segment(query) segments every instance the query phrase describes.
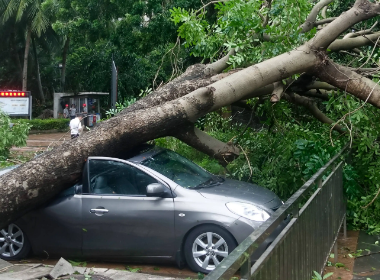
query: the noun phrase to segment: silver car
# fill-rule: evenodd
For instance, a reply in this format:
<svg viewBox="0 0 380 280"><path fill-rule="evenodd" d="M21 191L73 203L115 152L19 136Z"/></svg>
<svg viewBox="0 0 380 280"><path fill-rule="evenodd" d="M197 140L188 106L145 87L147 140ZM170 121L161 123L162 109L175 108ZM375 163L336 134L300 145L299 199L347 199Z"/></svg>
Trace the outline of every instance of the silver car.
<svg viewBox="0 0 380 280"><path fill-rule="evenodd" d="M181 267L185 262L192 270L204 273L210 272L241 242L282 205L281 200L272 192L256 185L220 177L211 174L187 159L170 150L144 145L133 151L134 155L125 155L120 158L98 157L89 157L84 167L82 180L61 193L57 197L41 207L30 212L0 232L0 257L6 260L12 260L24 258L30 253L47 257L64 257L81 259L129 261L138 262L175 262ZM256 253L260 254L271 242L277 233L287 224L284 222Z"/></svg>

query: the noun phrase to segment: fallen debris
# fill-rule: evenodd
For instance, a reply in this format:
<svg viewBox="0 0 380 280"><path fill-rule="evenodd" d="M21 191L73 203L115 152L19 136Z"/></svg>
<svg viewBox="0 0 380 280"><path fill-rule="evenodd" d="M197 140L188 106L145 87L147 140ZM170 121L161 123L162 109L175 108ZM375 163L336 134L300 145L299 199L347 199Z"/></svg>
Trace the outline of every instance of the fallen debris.
<svg viewBox="0 0 380 280"><path fill-rule="evenodd" d="M0 259L0 271L5 268L7 268L11 266L12 266L14 265L2 259Z"/></svg>
<svg viewBox="0 0 380 280"><path fill-rule="evenodd" d="M67 261L63 258L60 258L60 259L56 265L54 267L49 274L50 277L54 279L59 278L57 277L63 276L70 275L74 273L74 269L72 265Z"/></svg>

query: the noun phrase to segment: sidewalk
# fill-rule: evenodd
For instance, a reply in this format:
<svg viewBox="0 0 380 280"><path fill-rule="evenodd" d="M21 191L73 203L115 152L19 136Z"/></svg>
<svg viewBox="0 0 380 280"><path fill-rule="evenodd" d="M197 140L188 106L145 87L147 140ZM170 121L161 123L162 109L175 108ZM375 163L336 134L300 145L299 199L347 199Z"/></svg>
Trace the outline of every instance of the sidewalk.
<svg viewBox="0 0 380 280"><path fill-rule="evenodd" d="M97 268L73 267L70 265L61 270L63 274L55 274L57 276L52 276L58 269L61 269L59 262L56 266L39 264L12 264L0 259L0 280L20 280L51 279L80 280L84 279L99 280L160 280L167 279L174 280L179 278L165 277L140 273L135 273L123 270L110 269L104 268ZM68 269L73 273L64 273ZM60 276L62 275L68 275L66 276Z"/></svg>
<svg viewBox="0 0 380 280"><path fill-rule="evenodd" d="M14 147L10 150L17 153L27 154L28 153L42 152L49 148L62 144L63 142L71 139L70 133L69 131L67 132L58 133L44 134L30 134L28 137L27 141L27 145L24 147Z"/></svg>

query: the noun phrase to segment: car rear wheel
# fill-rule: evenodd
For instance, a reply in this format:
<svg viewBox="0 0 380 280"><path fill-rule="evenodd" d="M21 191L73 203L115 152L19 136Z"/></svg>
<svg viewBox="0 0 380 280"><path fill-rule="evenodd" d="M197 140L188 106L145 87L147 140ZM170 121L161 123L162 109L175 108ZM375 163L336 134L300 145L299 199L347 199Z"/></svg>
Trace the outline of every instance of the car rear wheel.
<svg viewBox="0 0 380 280"><path fill-rule="evenodd" d="M0 230L0 258L7 260L16 260L24 258L28 255L31 249L30 244L22 230L18 226L14 224L10 224L7 228Z"/></svg>
<svg viewBox="0 0 380 280"><path fill-rule="evenodd" d="M229 232L215 225L206 225L197 228L190 232L185 242L184 249L186 260L189 267L196 272L208 273L215 269L215 267L235 249L236 245L235 241Z"/></svg>

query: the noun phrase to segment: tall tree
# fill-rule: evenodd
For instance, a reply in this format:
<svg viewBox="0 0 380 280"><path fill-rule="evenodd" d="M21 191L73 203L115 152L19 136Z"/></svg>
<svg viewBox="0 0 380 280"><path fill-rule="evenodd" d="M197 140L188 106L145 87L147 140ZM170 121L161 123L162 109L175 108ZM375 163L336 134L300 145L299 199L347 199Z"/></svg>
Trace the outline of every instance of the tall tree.
<svg viewBox="0 0 380 280"><path fill-rule="evenodd" d="M380 109L380 87L373 77L360 74L366 70L361 67L351 68L346 65L336 63L330 58L340 50L349 50L369 45L377 46L380 36L380 32L372 32L369 36L344 39L338 38L352 32L348 30L357 24L380 15L380 3L367 0L356 0L354 6L335 19L317 21L316 15L324 5L312 7L305 1L297 1L305 7L296 6L296 10L283 13L283 1L275 2L278 6L263 3L257 7L257 1L242 1L236 0L222 3L217 6L222 12L216 28L208 28L208 24L198 15L199 11L187 12L183 10L174 11L175 21L189 23L180 30L180 35L185 37L189 46L198 46L193 50L201 55L204 50L209 51L215 46L205 46L204 42L210 38L214 40L216 48L221 48L215 41L235 50L227 53L227 58L223 57L210 64L197 64L190 67L182 75L130 106L114 117L101 123L97 128L79 138L65 143L0 177L0 194L2 201L0 208L0 229L26 211L44 202L79 179L81 175L83 165L88 156L114 156L143 142L160 137L169 135L177 137L197 149L216 158L224 165L238 156L239 149L230 143L224 143L208 135L194 126L194 122L199 118L224 106L250 98L266 96L274 102L285 100L309 108L312 115L322 122L330 124L334 122L321 111L310 98L302 95L302 93L322 95L321 89L339 89L372 106ZM265 42L272 39L262 32L263 24L266 29L282 29L284 33L276 33L281 41L285 40L287 44L273 45L268 49ZM306 26L318 26L319 32L313 27L307 37L302 35L306 28L301 28L298 21L293 22L295 17L306 20ZM240 16L245 14L250 17L255 10L259 17L252 22L242 22ZM245 68L220 73L242 60ZM206 36L208 31L222 34L222 41L216 36ZM338 133L346 132L334 124L330 127ZM258 48L260 55L254 56L256 42L262 42ZM229 42L227 37L232 34L236 43ZM248 49L247 53L239 56L239 51ZM245 54L246 58L251 55L252 59L243 59ZM308 92L316 88L317 92ZM358 32L354 30L352 37Z"/></svg>
<svg viewBox="0 0 380 280"><path fill-rule="evenodd" d="M39 36L46 30L49 25L49 19L48 21L47 11L42 8L42 0L31 1L23 0L5 0L1 2L2 6L1 5L2 22L4 23L9 20L14 19L19 23L24 17L26 22L25 31L25 41L24 62L23 67L22 86L22 90L27 91L28 66L29 52L31 42L32 34L33 33ZM44 101L44 96L41 94L40 99Z"/></svg>

